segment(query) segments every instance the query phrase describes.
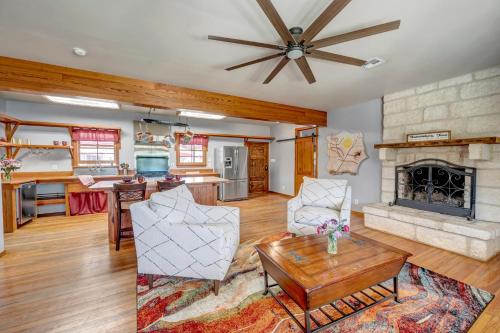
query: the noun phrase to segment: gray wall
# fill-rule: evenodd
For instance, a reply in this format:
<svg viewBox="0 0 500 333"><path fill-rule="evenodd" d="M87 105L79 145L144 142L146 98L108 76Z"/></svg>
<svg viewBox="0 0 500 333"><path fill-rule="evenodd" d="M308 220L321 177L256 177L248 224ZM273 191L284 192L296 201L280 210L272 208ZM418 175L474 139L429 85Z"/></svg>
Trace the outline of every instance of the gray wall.
<svg viewBox="0 0 500 333"><path fill-rule="evenodd" d="M272 191L289 195L294 195L294 175L295 145L294 141L276 142L276 140L291 138L295 137L295 131L296 125L286 124L277 124L271 127L271 135L277 139L270 144L270 184L269 189Z"/></svg>
<svg viewBox="0 0 500 333"><path fill-rule="evenodd" d="M344 108L328 111L328 128L320 128L318 154L318 168L319 178L332 178L347 179L352 188L353 210L361 211L361 207L366 203L380 202L381 178L381 163L378 157L378 151L374 149L374 144L382 142L382 99L375 99L364 103ZM327 170L327 166L328 158L326 136L343 130L353 132L362 132L364 136L365 151L368 156L361 164L357 175L352 175L346 174L334 176L330 175Z"/></svg>
<svg viewBox="0 0 500 333"><path fill-rule="evenodd" d="M145 114L62 105L26 102L7 100L4 112L19 119L97 125L115 127L120 127L122 131L122 141L120 153L120 162L126 162L135 167L133 121L145 117ZM28 150L22 150L17 157L24 163L20 171L67 171L72 169L69 152L64 150L52 150L43 155L30 155ZM270 136L270 126L222 121L191 119L189 123L194 132L204 132ZM71 141L67 130L63 128L50 128L21 126L15 133L14 138L30 139L32 144L51 144L53 140L61 140ZM207 159L207 165L212 167L213 151L216 147L223 145L244 145L243 139L210 138ZM169 151L171 167L175 165L175 150ZM170 118L154 116L155 118L168 120ZM182 128L173 128L174 131L180 131ZM0 132L4 131L2 126ZM0 111L2 106L0 101Z"/></svg>

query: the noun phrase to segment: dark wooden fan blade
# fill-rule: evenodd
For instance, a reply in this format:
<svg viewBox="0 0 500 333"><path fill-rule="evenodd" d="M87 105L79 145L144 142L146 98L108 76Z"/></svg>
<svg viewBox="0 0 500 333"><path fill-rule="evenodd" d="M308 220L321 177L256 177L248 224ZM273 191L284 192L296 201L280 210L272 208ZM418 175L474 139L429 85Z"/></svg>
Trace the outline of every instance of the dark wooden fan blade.
<svg viewBox="0 0 500 333"><path fill-rule="evenodd" d="M306 44L310 42L332 19L336 16L349 4L351 0L334 0L323 12L311 25L303 34L301 37L302 41Z"/></svg>
<svg viewBox="0 0 500 333"><path fill-rule="evenodd" d="M398 29L400 26L400 22L399 20L362 29L343 34L330 37L311 42L313 46L308 50L312 50L341 43L350 41L366 37L373 35L382 33Z"/></svg>
<svg viewBox="0 0 500 333"><path fill-rule="evenodd" d="M251 61L236 65L225 69L228 71L234 70L239 68L255 64L261 62L262 62L285 55L285 53L280 53L272 55L271 55L261 58Z"/></svg>
<svg viewBox="0 0 500 333"><path fill-rule="evenodd" d="M208 39L232 43L240 44L259 47L272 49L276 49L280 50L285 48L281 46L265 43L251 41L236 39L224 37L214 36L210 35L209 34Z"/></svg>
<svg viewBox="0 0 500 333"><path fill-rule="evenodd" d="M285 56L278 64L271 73L266 79L263 83L264 84L268 84L282 69L282 68L291 60Z"/></svg>
<svg viewBox="0 0 500 333"><path fill-rule="evenodd" d="M301 58L295 59L295 61L305 77L307 81L311 84L316 82L316 80L308 63L306 58L303 55Z"/></svg>
<svg viewBox="0 0 500 333"><path fill-rule="evenodd" d="M294 42L294 38L290 32L287 28L282 19L271 2L270 0L257 0L257 2L276 30L286 45L290 42Z"/></svg>
<svg viewBox="0 0 500 333"><path fill-rule="evenodd" d="M326 60L357 66L363 66L366 62L367 61L351 57L336 54L317 50L313 50L310 54L307 54L308 57L311 57Z"/></svg>

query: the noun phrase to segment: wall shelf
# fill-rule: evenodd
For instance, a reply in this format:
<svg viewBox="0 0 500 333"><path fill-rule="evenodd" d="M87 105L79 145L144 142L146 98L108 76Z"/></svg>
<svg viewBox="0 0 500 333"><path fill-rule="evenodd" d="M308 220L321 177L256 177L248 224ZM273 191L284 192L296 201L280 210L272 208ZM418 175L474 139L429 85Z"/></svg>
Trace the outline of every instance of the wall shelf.
<svg viewBox="0 0 500 333"><path fill-rule="evenodd" d="M407 142L397 143L392 143L378 144L374 145L375 149L387 148L391 148L395 149L406 148L432 147L458 146L467 146L473 144L500 144L500 137L481 137L477 138L471 138L457 139L438 141Z"/></svg>
<svg viewBox="0 0 500 333"><path fill-rule="evenodd" d="M107 129L117 130L119 134L122 129L118 128L102 127L93 125L71 124L65 123L47 122L37 121L21 120L3 113L0 113L0 123L5 124L5 130L6 142L0 142L0 148L6 148L6 157L15 159L21 149L65 149L69 151L73 161L74 159L74 151L72 146L40 145L14 144L10 142L19 126L51 127L56 128L67 128L70 136L72 133L72 129L77 128Z"/></svg>
<svg viewBox="0 0 500 333"><path fill-rule="evenodd" d="M73 147L71 146L65 146L59 145L61 146L51 145L35 145L21 144L17 144L5 142L0 142L0 148L7 148L10 150L10 154L9 158L16 158L21 148L22 149L48 149L46 150L62 149L69 150L70 153L73 158Z"/></svg>

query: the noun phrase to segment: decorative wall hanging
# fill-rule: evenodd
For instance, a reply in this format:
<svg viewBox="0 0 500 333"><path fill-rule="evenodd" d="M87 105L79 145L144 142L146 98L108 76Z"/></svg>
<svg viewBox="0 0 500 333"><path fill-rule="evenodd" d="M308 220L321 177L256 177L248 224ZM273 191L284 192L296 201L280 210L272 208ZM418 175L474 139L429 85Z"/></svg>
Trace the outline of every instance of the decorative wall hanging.
<svg viewBox="0 0 500 333"><path fill-rule="evenodd" d="M327 168L329 173L333 175L338 174L349 173L355 175L358 173L358 169L361 162L367 158L365 151L362 133L351 133L343 131L341 133L329 135L327 139L328 154L329 158Z"/></svg>

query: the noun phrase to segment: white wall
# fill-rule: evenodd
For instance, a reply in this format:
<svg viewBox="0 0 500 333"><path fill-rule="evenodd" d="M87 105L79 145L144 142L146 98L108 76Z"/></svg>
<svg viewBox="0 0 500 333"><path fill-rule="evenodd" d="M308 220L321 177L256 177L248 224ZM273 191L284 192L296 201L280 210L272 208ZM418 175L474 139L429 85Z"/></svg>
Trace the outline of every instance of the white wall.
<svg viewBox="0 0 500 333"><path fill-rule="evenodd" d="M349 107L328 111L328 128L320 128L319 138L318 159L318 168L319 178L334 178L347 179L352 188L353 209L360 211L362 206L366 204L380 201L381 179L381 163L378 157L378 151L374 148L374 144L382 142L382 99L375 99L370 101ZM346 174L333 176L328 173L327 168L328 158L326 137L331 134L342 131L343 130L354 132L362 132L364 136L365 151L369 158L361 163L357 175L352 175ZM354 204L356 199L359 204Z"/></svg>
<svg viewBox="0 0 500 333"><path fill-rule="evenodd" d="M272 191L289 195L294 195L294 187L295 145L295 141L276 142L276 140L294 138L296 125L286 124L276 124L271 127L271 136L277 138L270 145L270 190Z"/></svg>
<svg viewBox="0 0 500 333"><path fill-rule="evenodd" d="M98 109L51 104L36 103L6 100L5 109L7 114L21 119L56 122L73 123L118 127L122 128L122 141L120 153L120 162L125 162L135 166L133 121L146 116L144 114ZM17 157L23 161L23 166L19 171L42 171L71 170L71 159L68 151L62 150L52 150L43 155L30 155L28 150L22 150ZM189 123L194 132L204 132L238 134L270 136L270 127L268 126L220 121L193 119ZM52 140L61 140L71 141L67 129L28 127L24 126L17 129L14 138L30 139L32 144L52 144ZM212 167L213 149L218 146L225 145L243 145L243 139L210 138L208 154L208 166ZM170 161L173 167L175 161L175 153L172 149ZM155 118L168 120L168 117L155 116Z"/></svg>

